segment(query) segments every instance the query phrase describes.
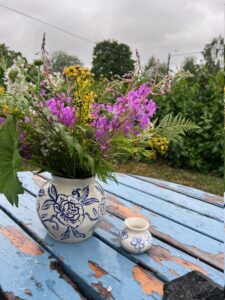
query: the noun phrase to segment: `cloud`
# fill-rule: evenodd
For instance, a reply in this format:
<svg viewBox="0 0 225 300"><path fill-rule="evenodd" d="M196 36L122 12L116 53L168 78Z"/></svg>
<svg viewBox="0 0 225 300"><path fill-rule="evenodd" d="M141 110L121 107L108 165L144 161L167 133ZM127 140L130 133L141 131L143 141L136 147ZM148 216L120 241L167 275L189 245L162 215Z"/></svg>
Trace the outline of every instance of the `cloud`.
<svg viewBox="0 0 225 300"><path fill-rule="evenodd" d="M224 5L222 0L169 0L90 0L41 0L37 1L21 0L1 0L0 3L18 10L91 40L96 41L112 38L129 45L133 52L137 48L144 64L151 55L159 57L162 61L166 61L168 53L176 49L181 52L189 52L203 49L204 45L223 32L223 15ZM91 65L93 46L92 44L69 36L24 17L0 7L0 40L11 48L22 52L30 60L34 59L34 55L40 48L42 33L47 32L47 40L49 51L63 50L76 55L87 65ZM171 59L173 65L179 64L183 57Z"/></svg>

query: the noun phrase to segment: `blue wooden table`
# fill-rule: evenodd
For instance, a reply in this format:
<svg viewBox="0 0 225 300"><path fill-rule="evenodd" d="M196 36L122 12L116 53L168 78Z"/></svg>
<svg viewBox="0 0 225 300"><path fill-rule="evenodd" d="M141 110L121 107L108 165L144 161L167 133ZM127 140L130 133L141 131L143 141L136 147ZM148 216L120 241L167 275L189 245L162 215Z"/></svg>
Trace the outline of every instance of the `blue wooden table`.
<svg viewBox="0 0 225 300"><path fill-rule="evenodd" d="M35 207L35 197L40 187L50 175L45 173L40 176L34 175L30 172L23 172L18 175L26 191L20 198L19 207L12 207L1 194L0 197L0 285L9 299L37 300L106 299L131 300L146 299L161 299L163 295L163 286L165 282L172 280L193 270L197 270L203 273L219 284L224 285L223 268L224 264L223 255L224 249L223 198L194 189L150 178L117 174L118 184L110 181L103 186L107 194L107 211L103 221L93 237L79 244L66 244L58 242L50 238L38 218ZM118 239L118 231L123 228L123 219L133 216L140 216L150 220L150 231L153 236L153 245L149 251L140 255L134 255L127 253L121 249Z"/></svg>

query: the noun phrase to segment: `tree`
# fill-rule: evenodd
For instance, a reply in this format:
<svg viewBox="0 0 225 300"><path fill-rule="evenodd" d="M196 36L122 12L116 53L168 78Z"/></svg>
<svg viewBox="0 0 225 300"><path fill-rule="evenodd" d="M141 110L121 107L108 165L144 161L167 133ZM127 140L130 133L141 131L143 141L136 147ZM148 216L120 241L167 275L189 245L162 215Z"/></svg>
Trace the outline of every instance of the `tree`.
<svg viewBox="0 0 225 300"><path fill-rule="evenodd" d="M198 70L198 65L197 65L194 57L189 57L185 58L182 64L182 69L187 72L188 70L191 74L195 75Z"/></svg>
<svg viewBox="0 0 225 300"><path fill-rule="evenodd" d="M213 39L210 43L206 44L203 51L203 55L206 63L206 65L210 72L215 73L222 69L224 60L224 40L222 36L220 36L218 37Z"/></svg>
<svg viewBox="0 0 225 300"><path fill-rule="evenodd" d="M145 71L152 71L153 75L153 76L157 74L155 73L158 73L162 75L166 75L167 71L167 67L166 63L163 62L163 63L158 60L160 59L157 59L153 54L149 59L145 67Z"/></svg>
<svg viewBox="0 0 225 300"><path fill-rule="evenodd" d="M102 75L109 79L116 75L122 76L128 73L134 69L134 65L135 61L131 57L132 53L128 45L122 43L118 43L117 41L104 40L104 41L97 43L93 51L93 59L92 63L93 67L92 70L98 79Z"/></svg>
<svg viewBox="0 0 225 300"><path fill-rule="evenodd" d="M65 52L61 51L56 51L52 53L51 58L51 63L52 71L55 72L62 72L64 68L64 67L72 65L78 65L82 66L83 64L78 57L74 55L70 55Z"/></svg>
<svg viewBox="0 0 225 300"><path fill-rule="evenodd" d="M13 63L13 61L19 56L23 57L22 56L21 52L17 52L9 49L3 42L1 45L0 43L0 86L4 86L4 73L6 69L10 67ZM26 60L24 57L23 58Z"/></svg>

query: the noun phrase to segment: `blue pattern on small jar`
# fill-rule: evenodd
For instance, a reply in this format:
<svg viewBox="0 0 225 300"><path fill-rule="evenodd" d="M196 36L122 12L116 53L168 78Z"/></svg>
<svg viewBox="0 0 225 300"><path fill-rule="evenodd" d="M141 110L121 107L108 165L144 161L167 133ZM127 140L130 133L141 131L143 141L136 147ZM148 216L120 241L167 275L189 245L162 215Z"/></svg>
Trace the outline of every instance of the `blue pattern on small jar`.
<svg viewBox="0 0 225 300"><path fill-rule="evenodd" d="M132 246L134 246L134 248L140 252L145 246L145 241L141 238L143 237L133 237L131 243Z"/></svg>
<svg viewBox="0 0 225 300"><path fill-rule="evenodd" d="M128 238L128 234L126 230L124 229L119 232L119 237L120 235L121 240L124 240Z"/></svg>

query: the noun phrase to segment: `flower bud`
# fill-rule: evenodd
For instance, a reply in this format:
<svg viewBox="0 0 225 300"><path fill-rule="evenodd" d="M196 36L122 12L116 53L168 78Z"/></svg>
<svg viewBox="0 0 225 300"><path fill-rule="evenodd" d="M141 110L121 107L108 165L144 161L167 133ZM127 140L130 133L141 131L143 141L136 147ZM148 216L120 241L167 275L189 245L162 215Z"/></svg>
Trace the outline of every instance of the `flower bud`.
<svg viewBox="0 0 225 300"><path fill-rule="evenodd" d="M88 129L86 131L86 137L90 139L92 139L94 136L95 131L93 127L88 127Z"/></svg>
<svg viewBox="0 0 225 300"><path fill-rule="evenodd" d="M114 114L111 112L107 112L106 115L108 120L111 120L113 118Z"/></svg>
<svg viewBox="0 0 225 300"><path fill-rule="evenodd" d="M42 64L43 66L43 60L39 59L35 59L33 63L34 65L40 67Z"/></svg>
<svg viewBox="0 0 225 300"><path fill-rule="evenodd" d="M10 80L13 82L15 81L18 74L18 70L16 68L12 68L9 73L8 75Z"/></svg>

